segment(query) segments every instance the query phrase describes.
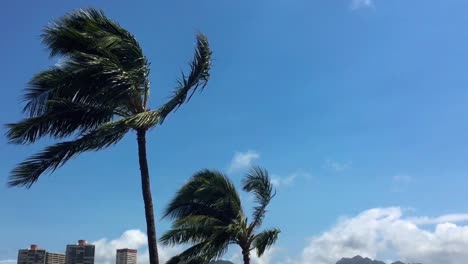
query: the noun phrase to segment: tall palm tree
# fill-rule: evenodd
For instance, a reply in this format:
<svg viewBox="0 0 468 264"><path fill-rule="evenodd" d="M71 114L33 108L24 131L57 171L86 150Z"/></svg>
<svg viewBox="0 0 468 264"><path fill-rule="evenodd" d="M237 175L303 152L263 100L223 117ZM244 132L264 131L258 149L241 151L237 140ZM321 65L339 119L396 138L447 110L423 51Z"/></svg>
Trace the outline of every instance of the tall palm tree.
<svg viewBox="0 0 468 264"><path fill-rule="evenodd" d="M172 227L159 240L166 245L172 245L188 243L193 245L186 250L169 260L168 264L184 263L197 264L207 263L222 256L230 244L236 244L241 248L244 264L250 264L250 252L255 249L258 256L262 256L266 249L273 245L278 237L280 230L275 228L258 232L267 211L267 206L275 195L268 173L265 169L254 167L243 179L243 190L252 193L255 198L256 205L253 211L252 219L249 223L242 207L239 195L234 185L227 176L219 172L210 170L204 170L197 173L181 188L170 202L165 211L164 217L169 217L173 219Z"/></svg>
<svg viewBox="0 0 468 264"><path fill-rule="evenodd" d="M23 144L33 143L44 137L50 137L61 141L28 158L12 170L9 180L9 186L31 187L43 174L52 172L63 165L70 159L84 152L101 150L117 143L130 131L135 131L137 136L139 162L147 228L150 263L155 264L159 263L149 174L146 153L146 134L150 128L163 123L168 114L189 100L196 90L203 90L209 78L211 55L207 38L202 34L198 33L194 58L190 65L190 74L182 74L172 96L166 103L154 110L150 110L148 104L150 92L149 63L137 41L132 34L110 19L101 11L94 9L85 9L72 12L55 21L43 30L42 41L50 51L50 56L58 56L64 60L61 64L40 72L33 77L25 91L24 98L26 104L23 111L27 117L17 123L7 125L8 129L7 136L12 143Z"/></svg>

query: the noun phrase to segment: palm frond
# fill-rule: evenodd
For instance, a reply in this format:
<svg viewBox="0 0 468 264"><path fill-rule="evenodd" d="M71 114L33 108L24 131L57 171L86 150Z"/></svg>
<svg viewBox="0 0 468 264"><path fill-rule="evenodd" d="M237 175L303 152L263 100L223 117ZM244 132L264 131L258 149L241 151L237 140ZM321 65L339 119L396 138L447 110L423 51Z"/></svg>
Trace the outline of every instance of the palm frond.
<svg viewBox="0 0 468 264"><path fill-rule="evenodd" d="M237 244L243 249L257 249L259 256L276 241L280 231L276 229L268 230L256 235L254 231L261 223L266 211L266 207L274 195L273 188L266 170L259 168L255 168L244 178L243 187L246 191L253 192L259 205L254 209L254 220L249 224L243 212L238 194L232 182L222 173L210 170L204 170L197 173L185 184L180 188L166 209L163 217L169 217L174 220L171 229L162 236L160 242L166 245L173 245L189 243L193 246L172 259L170 263L176 263L185 264L192 260L207 263L223 255L229 244Z"/></svg>
<svg viewBox="0 0 468 264"><path fill-rule="evenodd" d="M59 68L54 68L47 70L43 71L35 75L29 83L29 87L27 88L23 97L26 104L22 111L26 113L31 117L42 115L46 111L47 107L47 103L51 94L55 91L65 83L66 78L70 78L68 74Z"/></svg>
<svg viewBox="0 0 468 264"><path fill-rule="evenodd" d="M167 231L161 236L159 240L162 245L171 245L171 246L179 244L187 243L193 241L199 241L199 239L205 238L204 234L199 230L195 228L177 228L175 229L171 229Z"/></svg>
<svg viewBox="0 0 468 264"><path fill-rule="evenodd" d="M211 262L212 261L205 259L207 258L199 257L193 257L189 259L183 259L183 256L175 256L166 262L166 264L206 264Z"/></svg>
<svg viewBox="0 0 468 264"><path fill-rule="evenodd" d="M254 238L253 243L254 248L256 249L257 253L258 256L261 257L267 248L271 247L276 241L278 238L278 236L281 231L278 229L273 229L269 230L266 230L262 232L257 234Z"/></svg>
<svg viewBox="0 0 468 264"><path fill-rule="evenodd" d="M211 240L207 240L203 242L194 245L185 250L172 259L170 263L197 264L206 264L212 261L217 259L223 255L224 255L227 250L229 243L229 237L221 235Z"/></svg>
<svg viewBox="0 0 468 264"><path fill-rule="evenodd" d="M109 56L117 60L124 66L128 66L133 69L132 65L136 63L141 63L144 58L142 50L139 44L131 33L123 28L116 22L110 19L100 10L92 8L86 9L79 9L58 19L45 29L41 37L44 44L49 48L51 56L59 55L63 56L67 56L76 52L81 52L91 54Z"/></svg>
<svg viewBox="0 0 468 264"><path fill-rule="evenodd" d="M237 243L238 242L245 241L247 240L249 236L248 229L247 218L243 216L240 216L232 222L226 227L226 231L225 232L231 235L234 239L233 241Z"/></svg>
<svg viewBox="0 0 468 264"><path fill-rule="evenodd" d="M173 245L187 243L198 243L208 239L213 236L216 232L226 232L223 222L215 218L207 216L199 215L191 215L177 220L173 223L171 229L168 231L160 238L160 242L165 245Z"/></svg>
<svg viewBox="0 0 468 264"><path fill-rule="evenodd" d="M64 61L60 67L56 67L38 74L32 81L25 95L26 105L25 110L33 116L41 114L48 100L59 97L69 99L75 102L82 100L89 101L95 100L104 104L117 101L121 104L127 104L128 111L135 113L143 111L144 109L142 100L147 100L149 85L148 77L149 71L149 64L134 36L115 22L106 17L102 11L90 8L77 10L55 21L45 29L42 38L43 42L49 49L52 56L59 55L63 57Z"/></svg>
<svg viewBox="0 0 468 264"><path fill-rule="evenodd" d="M47 172L51 172L55 170L77 154L87 151L93 151L102 149L117 143L128 132L129 127L125 125L124 120L118 120L120 121L110 122L82 136L75 140L59 143L48 147L18 165L11 173L9 181L9 186L17 186L29 188L38 180L41 175Z"/></svg>
<svg viewBox="0 0 468 264"><path fill-rule="evenodd" d="M173 257L166 262L166 264L207 264L211 262L212 261L205 259L207 258L199 257L193 257L189 259L183 259L183 255L182 257L177 255Z"/></svg>
<svg viewBox="0 0 468 264"><path fill-rule="evenodd" d="M122 70L120 66L107 58L83 53L76 53L68 58L60 67L54 67L50 69L39 73L31 80L24 96L26 103L23 111L31 117L40 116L48 111L49 101L67 100L75 103L97 105L108 107L119 107L126 106L123 110L129 113L140 111L142 106L135 100L129 102L129 98L139 98L139 91L135 86L135 80L131 72Z"/></svg>
<svg viewBox="0 0 468 264"><path fill-rule="evenodd" d="M211 262L212 261L205 259L207 258L199 257L192 257L189 259L183 259L183 255L182 257L178 255L173 257L166 262L166 264L206 264Z"/></svg>
<svg viewBox="0 0 468 264"><path fill-rule="evenodd" d="M169 217L174 219L171 230L167 231L160 239L161 243L171 245L187 243L193 244L193 246L177 256L180 263L190 263L186 261L202 261L202 263L206 263L223 255L227 249L227 246L235 241L239 235L237 231L242 228L233 227L239 223L238 219L244 218L240 202L240 198L232 182L223 174L216 171L204 170L195 174L187 183L182 186L171 201L166 209L163 217Z"/></svg>
<svg viewBox="0 0 468 264"><path fill-rule="evenodd" d="M232 182L223 174L216 171L204 170L197 173L177 192L175 197L170 202L166 209L163 217L170 217L173 219L179 219L191 215L206 215L226 222L230 222L241 214L243 214L239 196Z"/></svg>
<svg viewBox="0 0 468 264"><path fill-rule="evenodd" d="M209 226L213 227L216 226L220 226L224 224L221 220L215 218L207 215L188 215L173 222L172 226L175 227L181 228L188 227L196 227L200 226L202 227Z"/></svg>
<svg viewBox="0 0 468 264"><path fill-rule="evenodd" d="M159 123L161 118L160 113L158 110L148 110L150 111L146 111L132 115L127 121L127 124L133 128L137 130L140 129L148 129Z"/></svg>
<svg viewBox="0 0 468 264"><path fill-rule="evenodd" d="M266 212L266 208L272 199L275 195L271 181L267 170L259 167L255 167L243 178L243 189L248 192L252 192L255 196L255 200L258 205L254 207L253 218L249 229L253 229L261 224Z"/></svg>
<svg viewBox="0 0 468 264"><path fill-rule="evenodd" d="M208 82L210 76L209 71L211 67L211 52L207 37L201 33L197 33L197 44L194 57L190 65L191 70L189 75L182 74L182 78L177 81L178 85L171 99L159 109L160 117L159 122L161 123L164 121L168 114L175 110L184 103L189 101L192 96L198 89L203 90Z"/></svg>
<svg viewBox="0 0 468 264"><path fill-rule="evenodd" d="M166 264L185 264L181 258L177 255L175 256L174 256L167 261L166 260Z"/></svg>
<svg viewBox="0 0 468 264"><path fill-rule="evenodd" d="M57 138L61 138L69 136L76 132L80 134L87 133L97 128L104 123L111 121L114 114L114 109L101 106L86 105L78 103L74 103L69 101L48 101L47 112L42 115L36 117L26 118L17 123L7 124L7 137L11 143L21 144L32 143L40 138L48 135Z"/></svg>

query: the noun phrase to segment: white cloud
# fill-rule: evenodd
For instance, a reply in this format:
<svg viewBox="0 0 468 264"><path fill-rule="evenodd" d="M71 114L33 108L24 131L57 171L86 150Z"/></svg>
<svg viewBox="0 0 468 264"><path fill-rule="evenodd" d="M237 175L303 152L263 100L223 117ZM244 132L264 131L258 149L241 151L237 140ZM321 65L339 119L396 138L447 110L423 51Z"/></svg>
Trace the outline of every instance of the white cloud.
<svg viewBox="0 0 468 264"><path fill-rule="evenodd" d="M147 248L147 238L146 234L139 230L127 230L118 238L110 240L105 238L92 242L95 246L95 264L115 264L115 259L116 249L123 248L128 248L137 249L138 253L137 260L139 264L144 264L149 263L149 256ZM173 256L177 254L181 251L179 247L168 247L158 246L159 258L163 264Z"/></svg>
<svg viewBox="0 0 468 264"><path fill-rule="evenodd" d="M343 172L351 168L351 163L349 162L340 162L335 160L327 159L325 162L324 167L327 169L332 170L336 172Z"/></svg>
<svg viewBox="0 0 468 264"><path fill-rule="evenodd" d="M303 264L333 264L342 257L348 257L358 255L379 259L387 259L389 254L405 262L410 262L429 264L455 264L464 263L468 257L468 227L445 222L447 220L465 221L467 215L463 214L446 215L435 218L404 218L402 209L397 207L379 208L367 210L352 218L346 218L337 223L333 228L319 236L311 239L309 245L304 249L300 259L292 262ZM417 225L429 223L438 223L433 230L426 230L421 228Z"/></svg>
<svg viewBox="0 0 468 264"><path fill-rule="evenodd" d="M353 9L357 9L364 8L372 7L374 3L373 4L373 0L352 0L351 4L351 8Z"/></svg>
<svg viewBox="0 0 468 264"><path fill-rule="evenodd" d="M468 214L447 214L449 215L445 215L437 217L419 217L409 218L408 220L412 222L417 225L428 225L437 224L450 223L454 223L467 222L468 220Z"/></svg>
<svg viewBox="0 0 468 264"><path fill-rule="evenodd" d="M271 177L271 181L274 186L278 188L278 187L283 186L289 186L293 184L296 180L300 179L304 179L308 180L312 178L311 174L305 171L299 170L296 171L284 177L278 176L280 175L274 175L274 173Z"/></svg>
<svg viewBox="0 0 468 264"><path fill-rule="evenodd" d="M292 184L296 178L297 176L297 174L292 174L288 176L283 178L278 176L272 176L271 179L271 183L276 187L282 186L286 185L287 186Z"/></svg>
<svg viewBox="0 0 468 264"><path fill-rule="evenodd" d="M137 264L145 264L149 263L149 254L147 248L147 237L145 233L136 229L134 230L127 230L119 237L111 240L104 238L98 240L90 243L95 245L95 264L115 264L115 260L116 250L122 248L138 249ZM165 247L158 244L159 258L161 263L165 263L169 259L182 251L180 247ZM0 260L0 264L16 264L17 260Z"/></svg>
<svg viewBox="0 0 468 264"><path fill-rule="evenodd" d="M252 166L253 161L254 161L260 158L260 154L258 152L251 150L250 150L246 152L236 152L233 158L232 159L229 169L230 172L248 168Z"/></svg>
<svg viewBox="0 0 468 264"><path fill-rule="evenodd" d="M465 263L468 256L468 225L459 224L468 221L468 213L447 214L435 217L422 216L410 217L405 217L404 213L408 211L398 207L390 207L388 208L376 208L365 211L353 217L344 217L332 228L318 236L311 238L299 257L284 256L278 253L278 249L274 247L266 251L261 258L256 257L255 252L251 253L251 264L267 264L276 263L299 264L335 264L340 258L358 255L371 258L387 260L391 258L411 263L438 264L456 264ZM148 264L148 253L145 233L139 230L127 230L120 237L113 239L104 238L93 242L96 246L96 264L115 264L115 249L120 248L134 248L139 250L138 264ZM180 247L171 248L159 247L161 263L165 263L168 259L181 251ZM236 251L228 260L237 263L242 263L242 256L236 247ZM0 264L16 264L16 260L0 260ZM427 225L433 225L430 230L422 227Z"/></svg>

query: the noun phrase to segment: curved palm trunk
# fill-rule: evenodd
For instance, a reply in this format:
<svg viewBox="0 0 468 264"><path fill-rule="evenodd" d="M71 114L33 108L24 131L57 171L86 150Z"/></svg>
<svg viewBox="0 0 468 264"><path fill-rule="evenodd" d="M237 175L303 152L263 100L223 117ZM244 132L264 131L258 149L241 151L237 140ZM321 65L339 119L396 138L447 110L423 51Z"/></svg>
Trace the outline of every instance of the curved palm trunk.
<svg viewBox="0 0 468 264"><path fill-rule="evenodd" d="M149 259L149 264L159 264L157 244L155 227L154 212L151 192L150 183L150 179L147 160L146 151L146 130L138 130L137 134L139 161L141 176L142 192L144 201L147 230L148 241Z"/></svg>

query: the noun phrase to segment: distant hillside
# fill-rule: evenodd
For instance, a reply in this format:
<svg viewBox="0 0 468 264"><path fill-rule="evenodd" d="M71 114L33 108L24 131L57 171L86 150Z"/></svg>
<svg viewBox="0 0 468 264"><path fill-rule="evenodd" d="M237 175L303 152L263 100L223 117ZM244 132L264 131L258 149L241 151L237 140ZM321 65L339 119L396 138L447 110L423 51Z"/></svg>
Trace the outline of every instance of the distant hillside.
<svg viewBox="0 0 468 264"><path fill-rule="evenodd" d="M336 263L337 264L386 264L386 263L381 261L373 260L369 258L364 258L358 255L352 258L343 258ZM398 261L396 262L391 263L393 264L405 264L405 263ZM420 263L412 263L415 264L422 264Z"/></svg>
<svg viewBox="0 0 468 264"><path fill-rule="evenodd" d="M364 258L360 256L356 256L352 258L343 258L336 263L337 264L387 264L381 261L373 260L369 258Z"/></svg>

